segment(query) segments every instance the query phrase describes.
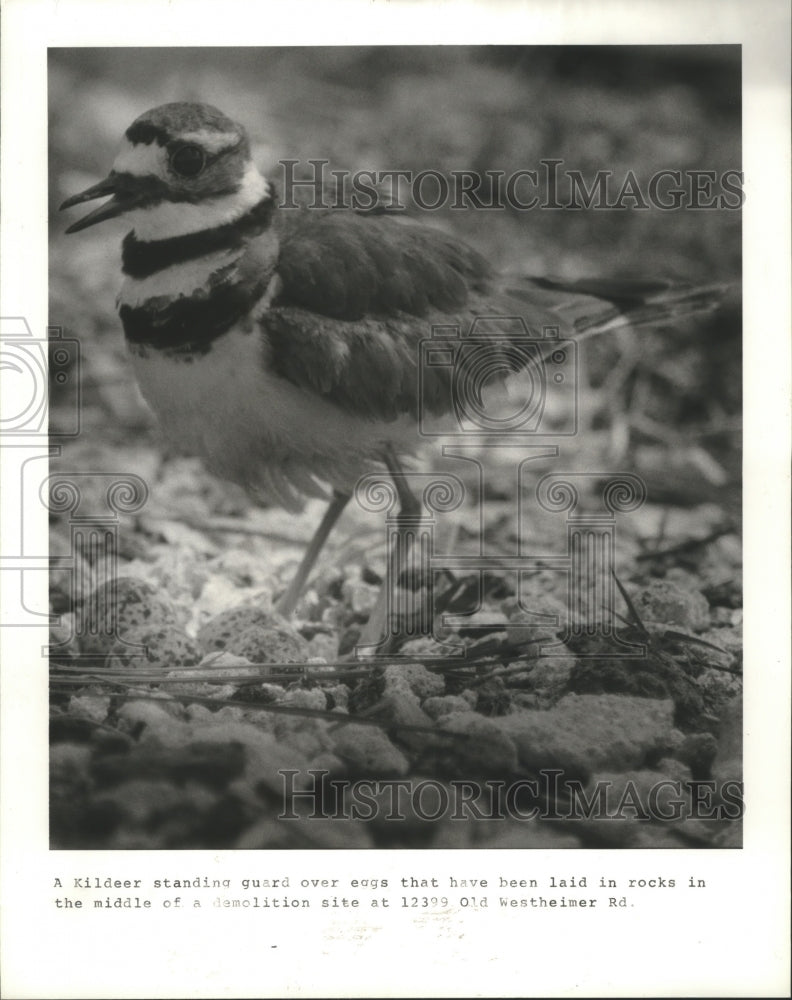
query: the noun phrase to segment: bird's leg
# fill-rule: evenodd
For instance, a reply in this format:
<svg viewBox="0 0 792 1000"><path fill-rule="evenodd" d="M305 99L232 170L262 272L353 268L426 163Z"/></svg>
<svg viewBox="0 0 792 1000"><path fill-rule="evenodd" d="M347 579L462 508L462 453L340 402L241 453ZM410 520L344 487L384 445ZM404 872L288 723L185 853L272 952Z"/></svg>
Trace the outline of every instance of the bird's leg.
<svg viewBox="0 0 792 1000"><path fill-rule="evenodd" d="M306 582L327 539L335 524L351 498L350 494L335 491L332 499L317 529L289 586L276 605L277 612L286 618L292 614Z"/></svg>
<svg viewBox="0 0 792 1000"><path fill-rule="evenodd" d="M399 587L404 569L410 566L410 553L414 533L406 528L421 512L420 503L409 488L393 447L387 445L383 457L398 495L400 507L397 523L399 535L394 540L393 551L386 555L389 561L384 579L373 610L359 640L359 645L381 653L389 652L389 627L388 614L395 602L396 594L390 592L392 584L394 589ZM415 580L404 581L411 589L417 584Z"/></svg>

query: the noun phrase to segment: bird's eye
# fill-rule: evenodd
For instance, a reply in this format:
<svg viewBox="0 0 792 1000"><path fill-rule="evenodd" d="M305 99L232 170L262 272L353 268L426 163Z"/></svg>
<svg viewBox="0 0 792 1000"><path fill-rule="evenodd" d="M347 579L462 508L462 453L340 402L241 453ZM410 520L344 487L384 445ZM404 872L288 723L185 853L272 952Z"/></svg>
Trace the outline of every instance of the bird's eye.
<svg viewBox="0 0 792 1000"><path fill-rule="evenodd" d="M171 160L171 165L175 172L184 177L195 177L202 171L205 165L206 159L204 152L197 145L187 145L179 147L172 155Z"/></svg>

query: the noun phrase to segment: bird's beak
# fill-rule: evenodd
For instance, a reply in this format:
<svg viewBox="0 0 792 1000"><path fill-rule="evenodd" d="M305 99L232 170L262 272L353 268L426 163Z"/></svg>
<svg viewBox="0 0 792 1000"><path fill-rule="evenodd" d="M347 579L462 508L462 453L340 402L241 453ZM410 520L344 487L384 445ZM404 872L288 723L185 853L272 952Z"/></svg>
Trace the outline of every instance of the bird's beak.
<svg viewBox="0 0 792 1000"><path fill-rule="evenodd" d="M83 218L74 223L65 230L67 234L77 232L103 221L120 215L134 207L138 200L125 184L123 188L119 182L119 175L112 172L108 177L84 191L65 200L60 206L60 210L67 209L79 204L109 195L113 195L110 199Z"/></svg>

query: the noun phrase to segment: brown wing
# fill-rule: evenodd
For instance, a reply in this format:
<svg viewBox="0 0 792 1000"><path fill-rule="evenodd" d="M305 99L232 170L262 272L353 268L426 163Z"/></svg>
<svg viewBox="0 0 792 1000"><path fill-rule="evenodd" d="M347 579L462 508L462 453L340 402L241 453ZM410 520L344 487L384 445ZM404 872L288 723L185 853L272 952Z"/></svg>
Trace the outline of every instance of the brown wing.
<svg viewBox="0 0 792 1000"><path fill-rule="evenodd" d="M372 418L391 420L404 413L416 413L422 343L433 337L432 348L453 347L454 329L464 336L476 316L519 314L528 318L536 336L544 322L559 323L541 307L532 310L524 301L516 305L493 292L489 266L475 251L451 237L429 228L402 222L389 215L360 215L350 212L306 212L284 235L277 271L283 286L278 298L261 320L268 342L268 362L274 371L296 384L321 394L342 408ZM422 398L428 407L439 410L448 404L450 366L423 366ZM520 365L495 337L492 355L503 354L501 368L513 370ZM439 328L449 327L447 344Z"/></svg>
<svg viewBox="0 0 792 1000"><path fill-rule="evenodd" d="M421 317L431 309L450 311L464 305L470 291L484 292L489 286L490 269L482 257L464 244L438 231L402 221L391 215L369 215L346 211L320 211L302 210L283 234L278 269L283 286L279 304L297 306L331 318L350 321L370 316L393 316L401 313Z"/></svg>
<svg viewBox="0 0 792 1000"><path fill-rule="evenodd" d="M494 283L485 260L463 243L432 229L402 222L392 216L305 210L285 227L277 270L283 289L261 322L268 344L268 363L275 372L297 385L320 394L347 411L386 421L417 410L418 398L435 413L447 408L453 365L421 363L428 346L451 357L476 320L475 335L487 337L487 366L501 378L522 368L536 353L512 349L514 337L544 339L549 327L562 336L583 337L635 321L644 324L711 307L715 300L708 290L676 289L661 281L609 281L559 282L521 277Z"/></svg>

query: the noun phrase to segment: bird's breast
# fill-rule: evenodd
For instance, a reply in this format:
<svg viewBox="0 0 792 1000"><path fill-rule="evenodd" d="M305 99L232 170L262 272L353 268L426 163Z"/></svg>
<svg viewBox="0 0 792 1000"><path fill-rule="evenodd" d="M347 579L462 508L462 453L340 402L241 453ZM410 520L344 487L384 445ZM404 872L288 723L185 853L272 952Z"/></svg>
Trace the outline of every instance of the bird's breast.
<svg viewBox="0 0 792 1000"><path fill-rule="evenodd" d="M348 414L318 394L299 387L272 372L267 362L267 342L256 323L238 324L214 341L208 351L176 353L138 344L129 344L135 374L143 396L157 417L163 434L175 452L200 457L210 471L289 507L298 507L300 495L322 495L316 481L349 490L381 453L383 441L401 439L410 434L407 421L384 423Z"/></svg>

